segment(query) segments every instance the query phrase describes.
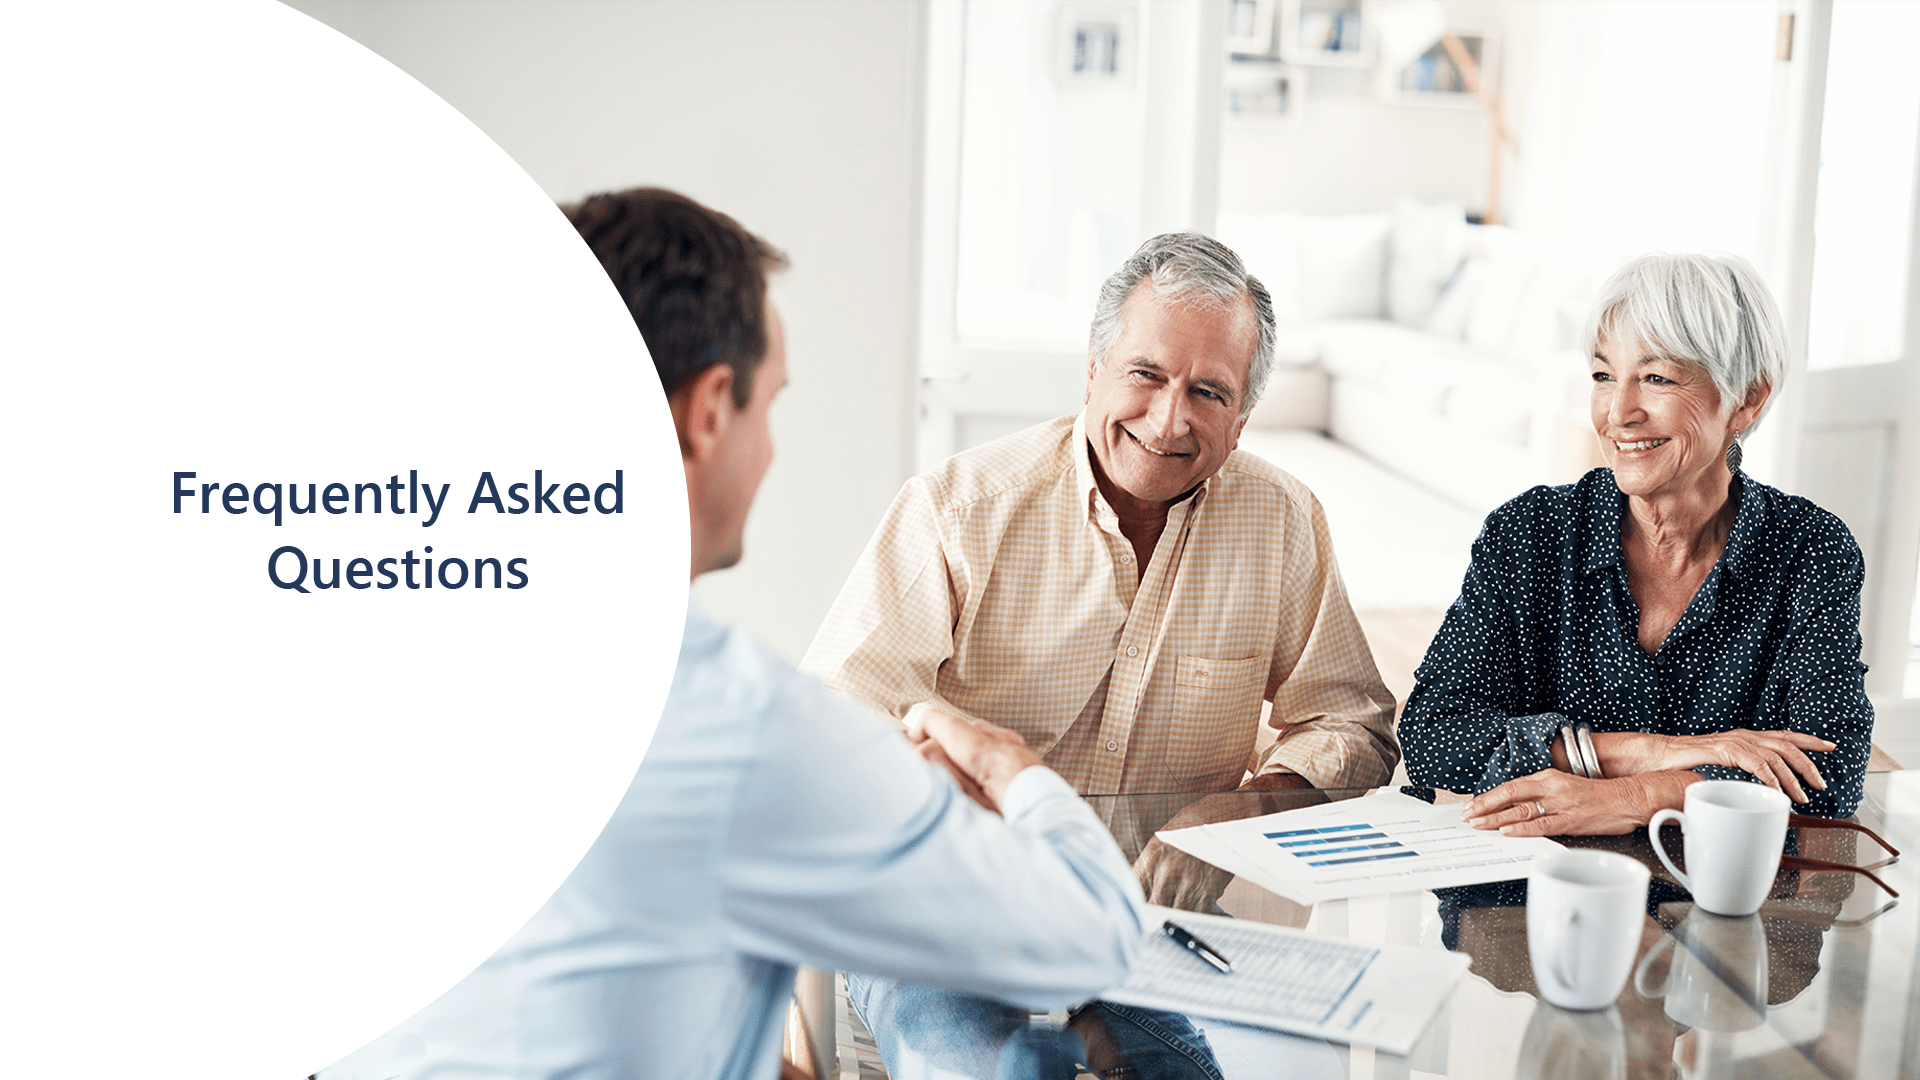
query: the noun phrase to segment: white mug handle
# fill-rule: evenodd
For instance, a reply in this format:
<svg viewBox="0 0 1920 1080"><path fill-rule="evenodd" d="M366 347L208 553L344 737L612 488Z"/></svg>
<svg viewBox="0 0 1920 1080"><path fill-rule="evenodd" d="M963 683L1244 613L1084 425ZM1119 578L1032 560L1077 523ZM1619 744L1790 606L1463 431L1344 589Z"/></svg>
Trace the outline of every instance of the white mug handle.
<svg viewBox="0 0 1920 1080"><path fill-rule="evenodd" d="M1634 988L1640 997L1647 1000L1656 1000L1664 996L1664 987L1656 991L1646 986L1646 978L1655 959L1663 950L1674 943L1675 939L1671 933L1663 936L1653 947L1649 949L1636 968L1634 976Z"/></svg>
<svg viewBox="0 0 1920 1080"><path fill-rule="evenodd" d="M1669 856L1661 841L1660 832L1662 825L1668 821L1676 821L1681 825L1683 839L1687 828L1687 820L1684 812L1665 807L1654 814L1648 825L1649 838L1657 857L1681 887L1691 893L1693 888L1688 878L1675 864Z"/></svg>
<svg viewBox="0 0 1920 1080"><path fill-rule="evenodd" d="M1551 953L1554 959L1553 973L1568 991L1574 991L1578 985L1574 977L1573 956L1574 935L1573 928L1579 921L1577 909L1570 905L1564 909L1558 925L1555 946Z"/></svg>

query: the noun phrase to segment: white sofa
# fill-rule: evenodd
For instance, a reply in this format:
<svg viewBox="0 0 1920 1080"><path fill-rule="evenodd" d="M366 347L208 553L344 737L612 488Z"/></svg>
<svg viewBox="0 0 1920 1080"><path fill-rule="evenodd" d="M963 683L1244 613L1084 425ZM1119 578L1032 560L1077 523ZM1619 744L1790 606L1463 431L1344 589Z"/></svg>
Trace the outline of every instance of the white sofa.
<svg viewBox="0 0 1920 1080"><path fill-rule="evenodd" d="M1591 298L1607 269L1558 246L1502 227L1468 225L1459 208L1406 203L1391 212L1339 216L1222 214L1218 232L1272 292L1281 332L1279 366L1250 424L1317 428L1449 500L1482 514L1534 484L1569 479L1590 459L1591 435L1583 431L1587 375L1576 341Z"/></svg>

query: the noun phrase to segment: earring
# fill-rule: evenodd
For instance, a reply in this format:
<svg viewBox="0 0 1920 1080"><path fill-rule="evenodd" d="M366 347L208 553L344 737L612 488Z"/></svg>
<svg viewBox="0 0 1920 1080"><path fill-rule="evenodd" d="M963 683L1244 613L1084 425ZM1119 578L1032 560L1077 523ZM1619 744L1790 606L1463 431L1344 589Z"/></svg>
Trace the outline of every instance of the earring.
<svg viewBox="0 0 1920 1080"><path fill-rule="evenodd" d="M1734 440L1729 446L1726 452L1726 462L1730 473L1738 473L1743 459L1743 453L1740 441L1741 433L1736 432Z"/></svg>

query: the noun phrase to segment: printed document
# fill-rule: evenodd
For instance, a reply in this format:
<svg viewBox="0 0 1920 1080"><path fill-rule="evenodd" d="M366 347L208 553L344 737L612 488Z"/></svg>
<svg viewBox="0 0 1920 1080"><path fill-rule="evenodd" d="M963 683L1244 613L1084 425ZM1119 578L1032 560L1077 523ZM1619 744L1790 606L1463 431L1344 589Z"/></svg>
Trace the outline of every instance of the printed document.
<svg viewBox="0 0 1920 1080"><path fill-rule="evenodd" d="M1460 822L1460 803L1434 805L1393 790L1358 798L1297 809L1266 816L1161 832L1158 836L1176 848L1302 904L1369 895L1525 878L1533 858L1562 847L1550 839L1509 837L1492 830L1476 830Z"/></svg>
<svg viewBox="0 0 1920 1080"><path fill-rule="evenodd" d="M1134 968L1125 983L1100 995L1110 1001L1268 1027L1407 1054L1471 961L1466 955L1433 948L1370 945L1269 924L1152 907L1151 928ZM1183 927L1232 961L1232 971L1223 974L1159 931L1163 918Z"/></svg>

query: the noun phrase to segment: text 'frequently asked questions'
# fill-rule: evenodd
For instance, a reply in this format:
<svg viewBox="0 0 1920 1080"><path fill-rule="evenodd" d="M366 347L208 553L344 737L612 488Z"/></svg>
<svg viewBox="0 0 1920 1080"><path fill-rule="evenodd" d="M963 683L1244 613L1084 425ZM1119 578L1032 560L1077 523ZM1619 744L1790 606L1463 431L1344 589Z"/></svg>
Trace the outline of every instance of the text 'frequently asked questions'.
<svg viewBox="0 0 1920 1080"><path fill-rule="evenodd" d="M421 483L417 470L410 470L404 482L397 473L384 482L308 484L201 482L196 471L173 471L173 514L270 515L276 528L305 515L381 514L419 517L420 527L433 527L445 513L455 513L459 504L449 505L452 485ZM528 558L469 554L434 557L434 546L424 545L419 557L411 547L400 556L311 557L297 545L287 544L274 549L266 561L266 580L279 589L310 595L316 590L522 589L529 585ZM465 514L536 515L611 515L624 513L624 470L614 470L610 482L549 481L544 471L535 469L530 482L499 482L492 472L481 472L465 502Z"/></svg>

